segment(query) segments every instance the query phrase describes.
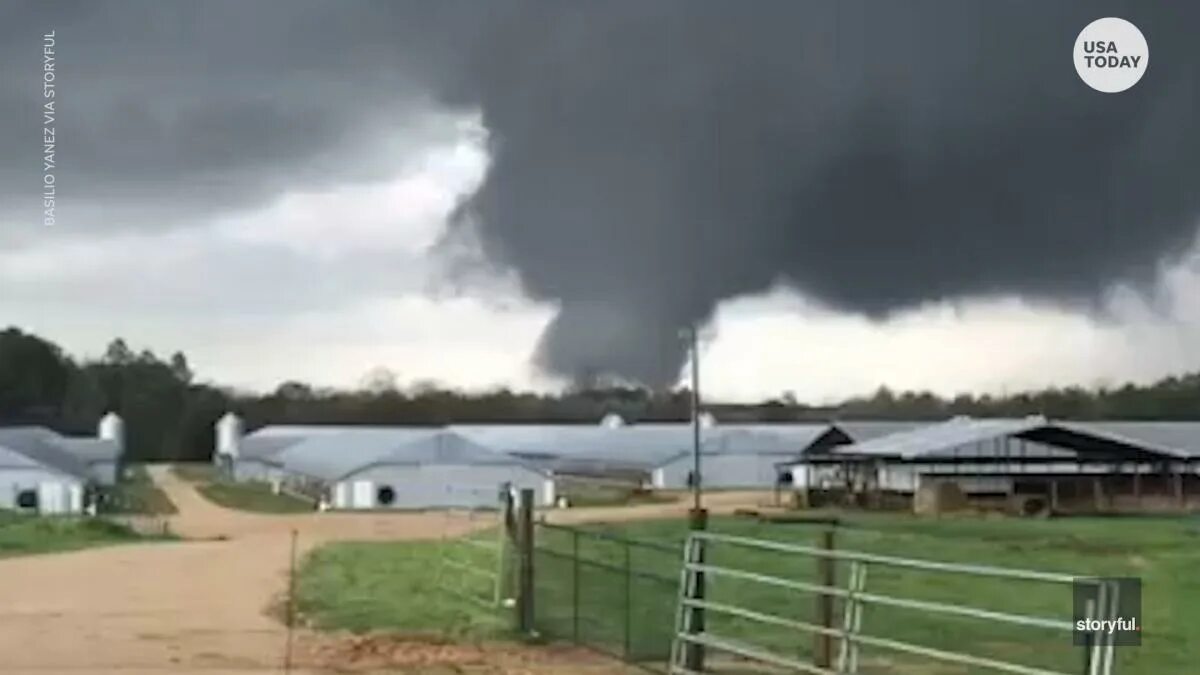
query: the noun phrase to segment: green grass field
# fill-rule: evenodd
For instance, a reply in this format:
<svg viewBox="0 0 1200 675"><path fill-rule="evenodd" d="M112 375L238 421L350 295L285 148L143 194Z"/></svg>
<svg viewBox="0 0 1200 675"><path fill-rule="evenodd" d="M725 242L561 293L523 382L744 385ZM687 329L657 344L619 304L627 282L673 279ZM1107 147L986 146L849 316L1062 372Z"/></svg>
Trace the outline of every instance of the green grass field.
<svg viewBox="0 0 1200 675"><path fill-rule="evenodd" d="M102 502L104 512L116 514L159 515L167 515L177 513L177 508L160 488L154 484L144 467L139 465L133 465L125 468L125 475L117 486L109 490L106 500Z"/></svg>
<svg viewBox="0 0 1200 675"><path fill-rule="evenodd" d="M1190 673L1200 658L1200 642L1194 639L1200 618L1200 519L1135 518L1031 520L966 518L918 519L906 516L853 515L838 535L838 547L879 554L1088 575L1141 577L1143 584L1144 646L1118 649L1118 673ZM1080 650L1070 645L1070 634L984 623L975 620L932 616L908 610L871 606L863 617L867 633L945 649L965 649L974 654L1015 660L1028 665L1074 672L1081 664ZM1071 619L1070 587L874 567L868 570L867 591L901 597L966 604L985 609ZM814 620L812 596L745 581L717 577L708 590L712 600L800 620ZM813 559L719 545L709 552L711 562L757 573L807 580L815 579ZM802 656L810 655L809 640L798 640L792 632L736 618L712 615L708 620L711 630L752 644ZM603 625L620 625L626 608L620 598L622 574L584 571L584 596L597 599L583 610L588 617L611 616ZM806 525L769 524L739 519L716 519L711 529L762 539L815 543L815 529ZM864 650L862 673L930 672L961 673L990 672L930 664L878 650ZM609 532L656 541L681 541L686 531L680 522L645 522L598 528ZM663 616L653 608L669 601L663 584L643 585L633 592L640 606L650 608L652 620L638 624L636 605L634 634L656 629ZM665 576L677 573L677 565L656 554L635 567L655 570ZM596 557L616 564L622 552L596 543ZM572 584L572 571L560 567L555 574L561 586ZM543 545L565 548L568 542L543 537ZM838 569L839 583L844 584L847 569ZM658 601L646 599L658 587Z"/></svg>
<svg viewBox="0 0 1200 675"><path fill-rule="evenodd" d="M216 467L209 463L179 463L171 466L171 471L180 478L186 481L195 483L208 482L215 480L217 477Z"/></svg>
<svg viewBox="0 0 1200 675"><path fill-rule="evenodd" d="M0 511L0 558L25 555L77 550L99 546L162 539L142 536L122 525L98 518L41 517Z"/></svg>
<svg viewBox="0 0 1200 675"><path fill-rule="evenodd" d="M431 633L463 639L478 639L513 635L507 614L500 615L454 593L446 592L448 585L484 600L490 593L486 584L448 571L443 577L441 542L421 541L388 543L336 543L318 549L305 559L297 576L297 606L305 621L322 629L341 629L361 632L378 629L415 633ZM451 554L461 561L471 557L483 567L491 564L485 553L458 543Z"/></svg>
<svg viewBox="0 0 1200 675"><path fill-rule="evenodd" d="M276 494L269 484L256 482L237 483L225 481L216 481L200 484L197 489L200 493L212 502L228 508L261 513L279 514L312 512L315 508L312 502L284 493Z"/></svg>
<svg viewBox="0 0 1200 675"><path fill-rule="evenodd" d="M1035 520L975 517L920 519L902 515L853 514L837 535L840 548L897 556L1099 576L1135 576L1143 579L1143 646L1118 649L1118 674L1172 675L1196 672L1200 651L1200 520L1193 518L1102 518ZM538 621L549 635L571 640L577 633L584 642L646 658L661 658L669 644L677 592L679 555L654 549L631 548L626 564L626 546L541 527L536 560ZM325 626L470 633L483 623L477 611L437 590L432 559L437 547L428 543L347 544L321 550L306 563L303 574L306 605ZM1081 670L1082 652L1070 644L1070 634L981 623L975 620L931 616L907 610L869 606L864 616L865 633L1070 672ZM948 601L988 609L1070 619L1071 589L1057 586L873 567L868 570L867 591L909 598ZM711 580L709 599L800 620L813 620L813 596L726 577ZM719 546L709 552L711 562L757 573L813 581L815 565L811 558ZM709 627L718 634L801 658L811 655L811 637L735 618L709 615ZM993 672L941 664L881 650L863 649L860 673L953 675ZM813 544L816 533L811 525L762 523L748 519L718 518L711 523L712 530L764 539ZM681 543L687 531L681 521L596 525L588 529L662 543ZM838 569L839 583L846 579L845 567Z"/></svg>

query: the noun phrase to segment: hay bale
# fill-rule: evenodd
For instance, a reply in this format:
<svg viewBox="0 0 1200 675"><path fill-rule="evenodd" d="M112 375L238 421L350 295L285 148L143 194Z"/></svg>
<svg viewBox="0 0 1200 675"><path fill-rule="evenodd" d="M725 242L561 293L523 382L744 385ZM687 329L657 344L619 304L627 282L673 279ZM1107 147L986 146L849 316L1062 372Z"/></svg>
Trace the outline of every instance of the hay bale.
<svg viewBox="0 0 1200 675"><path fill-rule="evenodd" d="M969 500L956 482L947 480L931 480L922 482L914 496L913 505L914 513L918 515L936 515L965 510L969 507Z"/></svg>

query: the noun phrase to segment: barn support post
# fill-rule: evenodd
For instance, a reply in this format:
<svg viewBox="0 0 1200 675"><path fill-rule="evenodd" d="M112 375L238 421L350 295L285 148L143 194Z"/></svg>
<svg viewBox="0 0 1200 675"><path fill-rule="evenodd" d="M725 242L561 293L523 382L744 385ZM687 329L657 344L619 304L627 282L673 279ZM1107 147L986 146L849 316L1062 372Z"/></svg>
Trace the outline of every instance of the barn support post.
<svg viewBox="0 0 1200 675"><path fill-rule="evenodd" d="M1099 512L1103 510L1103 494L1102 479L1098 476L1093 478L1093 494L1095 511Z"/></svg>
<svg viewBox="0 0 1200 675"><path fill-rule="evenodd" d="M1183 486L1184 470L1183 468L1173 464L1174 469L1173 474L1174 491L1177 504L1180 508L1186 507L1186 501Z"/></svg>
<svg viewBox="0 0 1200 675"><path fill-rule="evenodd" d="M1134 464L1133 489L1135 501L1140 508L1142 498L1141 464L1140 461L1136 461Z"/></svg>
<svg viewBox="0 0 1200 675"><path fill-rule="evenodd" d="M516 604L518 629L523 635L531 635L535 634L534 619L534 527L533 514L535 499L534 489L521 489L519 496L518 530L519 560L518 591Z"/></svg>
<svg viewBox="0 0 1200 675"><path fill-rule="evenodd" d="M1059 509L1059 482L1056 477L1050 479L1050 509L1052 514L1057 513Z"/></svg>

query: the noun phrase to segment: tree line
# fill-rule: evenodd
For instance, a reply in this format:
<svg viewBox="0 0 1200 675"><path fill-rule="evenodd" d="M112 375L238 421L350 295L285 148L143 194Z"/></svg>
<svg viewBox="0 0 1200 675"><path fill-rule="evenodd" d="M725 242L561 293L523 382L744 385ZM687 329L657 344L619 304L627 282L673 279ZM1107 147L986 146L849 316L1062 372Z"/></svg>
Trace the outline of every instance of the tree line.
<svg viewBox="0 0 1200 675"><path fill-rule="evenodd" d="M374 371L357 390L320 389L300 382L286 382L268 394L249 393L198 381L183 353L164 358L149 350L134 351L123 339L115 339L99 358L76 360L52 342L12 327L0 333L0 425L41 425L69 434L94 434L98 418L112 410L126 420L127 456L133 460L207 460L214 446L214 422L229 409L243 415L250 429L267 424L311 424L440 425L452 423L595 423L606 414L615 413L632 422L683 421L690 417L690 392L686 389L657 392L630 386L581 386L556 395L509 391L461 392L426 381L403 389L387 370ZM834 419L942 419L951 415L1012 416L1039 414L1061 419L1200 419L1200 373L1162 379L1150 385L1127 384L1114 388L1064 387L1001 396L964 394L947 399L928 392L894 392L884 387L871 394L824 407L804 405L789 394L755 404L707 403L705 407L723 422L824 421Z"/></svg>

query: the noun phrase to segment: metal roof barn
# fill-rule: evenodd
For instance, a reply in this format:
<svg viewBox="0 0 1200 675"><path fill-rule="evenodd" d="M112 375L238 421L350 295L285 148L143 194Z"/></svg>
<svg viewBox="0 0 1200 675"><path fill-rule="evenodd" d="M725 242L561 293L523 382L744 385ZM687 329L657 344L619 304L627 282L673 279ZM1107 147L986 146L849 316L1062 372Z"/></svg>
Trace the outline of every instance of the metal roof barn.
<svg viewBox="0 0 1200 675"><path fill-rule="evenodd" d="M648 471L684 451L689 451L693 444L692 427L686 424L636 425L610 427L575 425L552 426L482 425L457 425L448 428L492 450L526 458L548 468L562 472L594 472L636 470Z"/></svg>
<svg viewBox="0 0 1200 675"><path fill-rule="evenodd" d="M834 448L826 452L807 456L789 465L796 487L844 487L848 489L908 493L915 491L923 478L949 478L968 493L1012 494L1016 485L1029 483L1031 476L1044 483L1054 476L1104 475L1114 489L1124 487L1118 476L1131 476L1135 485L1141 485L1139 475L1164 472L1181 475L1189 470L1183 450L1136 440L1130 432L1119 436L1114 429L1100 424L1055 422L1040 416L1013 419L961 417ZM1141 495L1140 488L1133 488L1134 495ZM1182 495L1183 489L1177 486L1175 492Z"/></svg>
<svg viewBox="0 0 1200 675"><path fill-rule="evenodd" d="M547 473L511 455L488 448L455 431L443 430L423 434L373 457L370 461L339 477L333 484L333 507L338 508L386 508L409 509L446 507L497 508L502 491L529 488L539 494L541 502L548 505L555 502L554 484Z"/></svg>
<svg viewBox="0 0 1200 675"><path fill-rule="evenodd" d="M42 514L79 513L83 511L83 489L94 478L87 464L56 444L61 438L53 432L42 428L24 427L0 429L0 508L34 511Z"/></svg>
<svg viewBox="0 0 1200 675"><path fill-rule="evenodd" d="M289 474L299 474L308 478L331 483L336 481L358 469L369 465L386 455L416 440L435 436L439 431L425 428L342 428L339 432L319 433L287 446L272 457Z"/></svg>
<svg viewBox="0 0 1200 675"><path fill-rule="evenodd" d="M737 425L713 429L701 443L701 485L706 488L744 488L771 489L778 483L779 472L776 466L783 462L793 460L817 445L829 445L846 440L840 431L826 424L799 424ZM677 489L691 487L695 465L690 441L688 448L663 462L653 470L652 483L656 488Z"/></svg>
<svg viewBox="0 0 1200 675"><path fill-rule="evenodd" d="M1073 422L1056 422L1059 426L1117 439L1122 439L1130 443L1196 458L1200 458L1200 422L1116 421L1089 421Z"/></svg>
<svg viewBox="0 0 1200 675"><path fill-rule="evenodd" d="M894 420L878 421L849 420L851 421L836 421L831 424L840 429L854 442L861 442L880 437L912 430L931 424L931 422L911 421L900 421Z"/></svg>

